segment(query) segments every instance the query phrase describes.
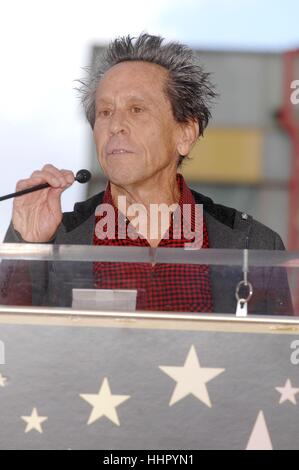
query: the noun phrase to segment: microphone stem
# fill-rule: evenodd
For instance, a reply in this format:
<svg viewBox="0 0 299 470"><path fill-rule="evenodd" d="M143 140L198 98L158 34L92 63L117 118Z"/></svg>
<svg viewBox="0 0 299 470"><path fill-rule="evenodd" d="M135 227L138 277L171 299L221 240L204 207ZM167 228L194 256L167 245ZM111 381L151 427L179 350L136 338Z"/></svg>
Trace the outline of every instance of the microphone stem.
<svg viewBox="0 0 299 470"><path fill-rule="evenodd" d="M13 193L0 197L0 201L3 201L12 198L17 197L36 191L44 189L49 187L51 186L47 183L43 183L30 188L25 189L17 192Z"/></svg>
<svg viewBox="0 0 299 470"><path fill-rule="evenodd" d="M17 197L36 191L51 187L52 186L48 183L44 183L13 193L0 197L0 202L8 199ZM89 181L91 177L91 173L87 170L83 169L83 170L78 171L74 180L80 183L85 183Z"/></svg>

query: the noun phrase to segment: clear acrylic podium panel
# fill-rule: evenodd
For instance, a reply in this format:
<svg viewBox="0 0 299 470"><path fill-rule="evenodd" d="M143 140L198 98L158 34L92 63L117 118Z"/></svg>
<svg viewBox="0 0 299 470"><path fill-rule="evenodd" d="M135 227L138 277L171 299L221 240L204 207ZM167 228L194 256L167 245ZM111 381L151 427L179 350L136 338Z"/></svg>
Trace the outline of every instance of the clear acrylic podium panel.
<svg viewBox="0 0 299 470"><path fill-rule="evenodd" d="M226 314L235 315L237 303L236 290L239 283L239 298L246 298L249 293L248 284L244 285L244 250L219 250L215 249L201 250L166 248L100 247L72 245L28 244L0 244L0 307L11 308L15 306L79 310L87 312L125 312L136 315L147 312L164 314L169 313L197 316L205 314ZM275 316L293 317L299 314L299 253L278 251L249 250L246 265L248 269L247 280L251 284L253 292L248 304L248 315Z"/></svg>

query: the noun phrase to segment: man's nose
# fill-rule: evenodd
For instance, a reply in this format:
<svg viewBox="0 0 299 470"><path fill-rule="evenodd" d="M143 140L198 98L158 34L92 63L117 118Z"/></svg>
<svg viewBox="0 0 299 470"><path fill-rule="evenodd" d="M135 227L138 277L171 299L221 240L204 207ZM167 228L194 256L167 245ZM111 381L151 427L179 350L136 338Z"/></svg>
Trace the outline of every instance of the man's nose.
<svg viewBox="0 0 299 470"><path fill-rule="evenodd" d="M126 133L128 132L128 127L126 117L124 112L119 110L115 110L110 120L110 130L111 134Z"/></svg>

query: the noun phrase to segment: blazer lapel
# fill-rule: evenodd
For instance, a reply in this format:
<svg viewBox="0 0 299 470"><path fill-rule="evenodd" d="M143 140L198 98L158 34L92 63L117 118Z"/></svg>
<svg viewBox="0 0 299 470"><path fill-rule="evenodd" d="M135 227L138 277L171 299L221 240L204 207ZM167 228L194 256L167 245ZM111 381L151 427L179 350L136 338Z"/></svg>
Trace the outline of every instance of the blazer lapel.
<svg viewBox="0 0 299 470"><path fill-rule="evenodd" d="M246 249L246 239L250 230L248 226L244 232L235 228L233 229L226 225L220 222L215 218L209 214L210 213L205 212L205 217L208 233L209 240L209 244L210 248L229 249Z"/></svg>
<svg viewBox="0 0 299 470"><path fill-rule="evenodd" d="M77 226L73 229L68 231L64 225L61 225L61 230L59 231L55 240L55 244L66 244L81 245L79 244L86 245L93 245L93 239L95 219L95 215L94 213L88 217L84 222Z"/></svg>

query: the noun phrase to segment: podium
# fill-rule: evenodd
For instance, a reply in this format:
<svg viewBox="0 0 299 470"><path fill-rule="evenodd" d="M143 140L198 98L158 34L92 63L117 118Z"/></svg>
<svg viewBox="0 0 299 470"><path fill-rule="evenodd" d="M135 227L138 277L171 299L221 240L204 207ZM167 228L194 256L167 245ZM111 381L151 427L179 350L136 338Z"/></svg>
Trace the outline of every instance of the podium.
<svg viewBox="0 0 299 470"><path fill-rule="evenodd" d="M76 288L84 288L84 264L100 259L109 262L132 262L132 254L111 250L94 251L94 247L58 247L28 245L0 245L2 302L0 309L0 449L102 449L106 450L173 449L298 449L299 427L299 319L296 315L296 275L299 264L295 253L249 252L249 273L262 268L265 276L277 269L278 276L287 275L294 309L281 315L254 314L241 318L227 312L117 311L106 311L50 305L15 305L3 303L8 289L18 289L28 282L17 276L14 265L24 274L24 262L29 271L31 285L38 279L31 273L53 273L53 263L60 264L68 284L67 263L78 263L82 268L82 285L74 278ZM213 250L207 253L179 253L175 251L170 260L166 252L135 252L134 262L169 263L188 262L206 264L233 273L232 267L242 274L243 253ZM261 291L252 274L253 289ZM265 294L269 300L273 293L270 286ZM9 284L12 279L18 279L21 286ZM256 279L262 279L261 272ZM272 305L279 305L272 299Z"/></svg>

